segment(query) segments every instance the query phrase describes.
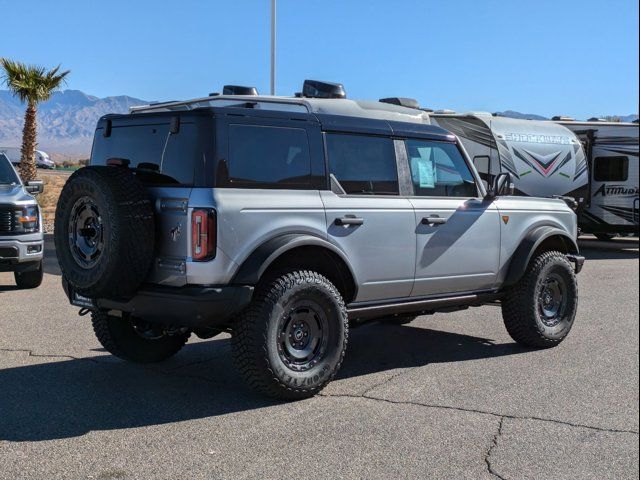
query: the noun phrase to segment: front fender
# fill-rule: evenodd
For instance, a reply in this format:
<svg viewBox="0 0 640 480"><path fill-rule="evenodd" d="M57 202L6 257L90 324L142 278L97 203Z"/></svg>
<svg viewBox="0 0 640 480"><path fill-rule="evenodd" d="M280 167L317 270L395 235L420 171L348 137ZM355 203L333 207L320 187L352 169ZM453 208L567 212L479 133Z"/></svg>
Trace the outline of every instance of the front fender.
<svg viewBox="0 0 640 480"><path fill-rule="evenodd" d="M543 241L553 236L559 236L563 238L568 249L568 254L579 254L579 249L577 243L567 232L556 227L550 226L539 226L527 233L511 257L506 277L504 282L504 286L509 286L513 285L523 276L530 261L534 253Z"/></svg>

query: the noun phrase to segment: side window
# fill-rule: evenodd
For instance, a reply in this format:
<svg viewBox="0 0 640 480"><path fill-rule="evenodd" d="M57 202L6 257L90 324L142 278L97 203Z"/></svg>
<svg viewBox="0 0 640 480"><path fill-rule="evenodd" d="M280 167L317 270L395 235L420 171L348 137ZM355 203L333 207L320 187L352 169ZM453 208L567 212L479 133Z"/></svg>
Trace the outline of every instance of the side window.
<svg viewBox="0 0 640 480"><path fill-rule="evenodd" d="M594 180L602 182L609 181L625 181L628 179L629 161L627 156L618 156L616 157L597 157L594 161Z"/></svg>
<svg viewBox="0 0 640 480"><path fill-rule="evenodd" d="M302 189L311 187L311 165L307 133L305 129L294 128L231 124L229 128L229 149L226 172L219 176L218 183L224 186L240 188L289 189Z"/></svg>
<svg viewBox="0 0 640 480"><path fill-rule="evenodd" d="M479 194L474 178L469 168L456 145L451 143L416 140L405 140L415 195L420 196L461 197L475 197Z"/></svg>
<svg viewBox="0 0 640 480"><path fill-rule="evenodd" d="M390 138L359 135L339 134L326 134L327 153L330 173L333 174L347 194L398 195L399 191L397 168L394 146Z"/></svg>

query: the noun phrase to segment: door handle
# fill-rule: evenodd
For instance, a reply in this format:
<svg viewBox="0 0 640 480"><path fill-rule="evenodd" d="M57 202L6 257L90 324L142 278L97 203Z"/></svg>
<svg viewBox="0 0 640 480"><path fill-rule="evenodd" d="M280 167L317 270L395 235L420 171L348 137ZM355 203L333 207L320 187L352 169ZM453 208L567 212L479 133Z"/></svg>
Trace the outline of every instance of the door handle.
<svg viewBox="0 0 640 480"><path fill-rule="evenodd" d="M448 220L445 218L434 215L435 216L424 217L422 218L421 223L425 225L434 226L445 224Z"/></svg>
<svg viewBox="0 0 640 480"><path fill-rule="evenodd" d="M354 226L363 225L364 221L363 218L352 216L346 216L342 217L339 217L334 220L334 224L340 226Z"/></svg>

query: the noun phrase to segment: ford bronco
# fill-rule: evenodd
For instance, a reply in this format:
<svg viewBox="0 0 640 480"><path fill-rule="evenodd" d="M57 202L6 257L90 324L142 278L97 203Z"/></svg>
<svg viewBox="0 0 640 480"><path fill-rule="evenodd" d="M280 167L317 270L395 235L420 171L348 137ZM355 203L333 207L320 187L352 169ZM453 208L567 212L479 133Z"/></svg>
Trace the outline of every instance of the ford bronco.
<svg viewBox="0 0 640 480"><path fill-rule="evenodd" d="M418 316L499 302L506 328L516 343L541 349L559 344L568 334L575 319L578 297L576 275L585 260L578 253L576 215L562 199L512 197L509 173L499 174L490 185L483 184L456 136L431 124L425 111L398 105L399 101L367 102L347 100L341 85L307 81L302 92L293 97L258 96L228 87L223 94L182 102L168 102L133 108L130 114L105 116L97 123L90 164L71 175L60 196L55 221L55 240L65 291L72 303L91 315L95 335L108 352L134 362L158 362L178 352L192 333L205 339L224 331L231 332L234 361L251 386L270 396L292 399L308 397L320 391L338 372L346 351L350 326L373 318L405 324Z"/></svg>

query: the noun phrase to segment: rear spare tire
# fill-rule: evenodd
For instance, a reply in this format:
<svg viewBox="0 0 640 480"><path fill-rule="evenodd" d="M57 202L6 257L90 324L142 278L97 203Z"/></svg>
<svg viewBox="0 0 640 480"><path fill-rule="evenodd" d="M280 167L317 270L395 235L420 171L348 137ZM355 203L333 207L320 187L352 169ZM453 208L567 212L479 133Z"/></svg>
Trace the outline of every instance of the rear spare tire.
<svg viewBox="0 0 640 480"><path fill-rule="evenodd" d="M129 297L137 290L148 274L154 257L155 222L152 206L144 187L131 171L121 167L109 166L89 166L81 169L74 173L65 184L58 201L55 219L54 239L58 259L62 273L73 289L81 295L93 298L118 298Z"/></svg>

